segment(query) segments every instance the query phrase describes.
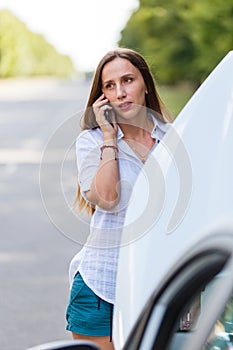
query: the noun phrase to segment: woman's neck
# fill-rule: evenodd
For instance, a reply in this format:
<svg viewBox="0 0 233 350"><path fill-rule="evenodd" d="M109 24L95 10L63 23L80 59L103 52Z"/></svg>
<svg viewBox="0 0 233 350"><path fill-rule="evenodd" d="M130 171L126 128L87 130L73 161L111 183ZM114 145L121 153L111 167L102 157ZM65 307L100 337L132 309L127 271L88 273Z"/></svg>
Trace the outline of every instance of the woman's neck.
<svg viewBox="0 0 233 350"><path fill-rule="evenodd" d="M152 130L154 125L152 120L147 117L146 116L145 120L140 120L140 123L132 123L132 121L131 121L128 123L119 123L120 126L124 134L124 137L127 139L136 140L140 141L138 140L144 139L146 135L151 134Z"/></svg>

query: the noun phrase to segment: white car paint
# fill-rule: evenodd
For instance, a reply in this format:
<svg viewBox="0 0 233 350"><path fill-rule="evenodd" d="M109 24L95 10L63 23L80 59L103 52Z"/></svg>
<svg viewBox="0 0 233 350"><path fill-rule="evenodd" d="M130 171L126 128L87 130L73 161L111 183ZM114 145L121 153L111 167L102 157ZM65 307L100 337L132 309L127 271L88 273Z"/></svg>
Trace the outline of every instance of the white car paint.
<svg viewBox="0 0 233 350"><path fill-rule="evenodd" d="M114 310L114 326L113 333L115 348L121 349L130 331L140 312L153 291L176 261L191 247L213 227L220 223L233 222L233 81L233 51L230 51L209 76L188 102L174 122L163 140L151 155L139 177L133 191L126 217L126 225L123 234L119 263L116 294L116 304Z"/></svg>

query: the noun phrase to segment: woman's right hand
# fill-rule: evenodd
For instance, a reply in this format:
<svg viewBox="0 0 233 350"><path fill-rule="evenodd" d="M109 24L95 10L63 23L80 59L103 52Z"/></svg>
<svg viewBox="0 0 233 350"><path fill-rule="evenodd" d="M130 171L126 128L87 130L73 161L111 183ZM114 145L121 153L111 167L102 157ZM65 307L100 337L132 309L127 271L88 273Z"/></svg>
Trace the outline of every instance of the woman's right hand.
<svg viewBox="0 0 233 350"><path fill-rule="evenodd" d="M111 113L111 118L113 125L113 126L107 121L104 114L105 110L107 110L112 111L112 107L108 104L109 100L106 98L104 94L102 94L94 103L92 107L96 118L96 120L102 131L104 135L108 135L108 137L115 136L116 136L118 127L115 118L115 113Z"/></svg>
<svg viewBox="0 0 233 350"><path fill-rule="evenodd" d="M102 94L92 105L96 120L103 133L103 145L109 146L102 149L98 168L90 188L86 193L87 200L93 204L96 205L105 210L112 210L117 204L120 197L120 179L118 163L117 144L117 132L118 128L115 118L114 120L115 113L111 113L111 121L113 122L113 126L105 119L104 111L107 109L111 110L112 106L108 104L109 100Z"/></svg>

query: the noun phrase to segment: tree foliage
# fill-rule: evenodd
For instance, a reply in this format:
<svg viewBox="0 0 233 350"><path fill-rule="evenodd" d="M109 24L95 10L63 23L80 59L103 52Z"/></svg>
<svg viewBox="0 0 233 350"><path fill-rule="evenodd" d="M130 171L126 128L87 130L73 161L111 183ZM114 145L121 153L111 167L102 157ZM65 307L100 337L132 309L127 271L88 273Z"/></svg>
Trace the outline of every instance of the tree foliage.
<svg viewBox="0 0 233 350"><path fill-rule="evenodd" d="M143 54L147 59L151 67L153 73L158 76L160 81L167 83L172 83L185 80L198 84L203 81L210 72L229 51L233 49L233 0L198 0L194 1L186 0L140 0L139 8L133 13L122 32L119 46L132 48L137 50Z"/></svg>
<svg viewBox="0 0 233 350"><path fill-rule="evenodd" d="M68 56L59 54L52 45L49 44L42 35L34 33L28 30L25 24L19 20L7 10L0 10L0 78L16 76L30 76L39 75L62 76L69 76L75 71L73 64Z"/></svg>

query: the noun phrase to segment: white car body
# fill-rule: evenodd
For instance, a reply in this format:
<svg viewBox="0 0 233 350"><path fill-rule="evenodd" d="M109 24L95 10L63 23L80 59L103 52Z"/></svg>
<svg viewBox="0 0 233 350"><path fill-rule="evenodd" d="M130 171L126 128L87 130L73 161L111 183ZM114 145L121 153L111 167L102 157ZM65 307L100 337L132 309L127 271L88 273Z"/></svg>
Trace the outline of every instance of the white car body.
<svg viewBox="0 0 233 350"><path fill-rule="evenodd" d="M137 180L127 212L125 229L123 233L120 254L116 294L116 304L114 308L114 325L113 337L116 350L122 348L132 327L149 297L175 262L190 248L214 228L233 224L233 84L233 52L231 50L213 71L185 106L158 147L154 150Z"/></svg>

